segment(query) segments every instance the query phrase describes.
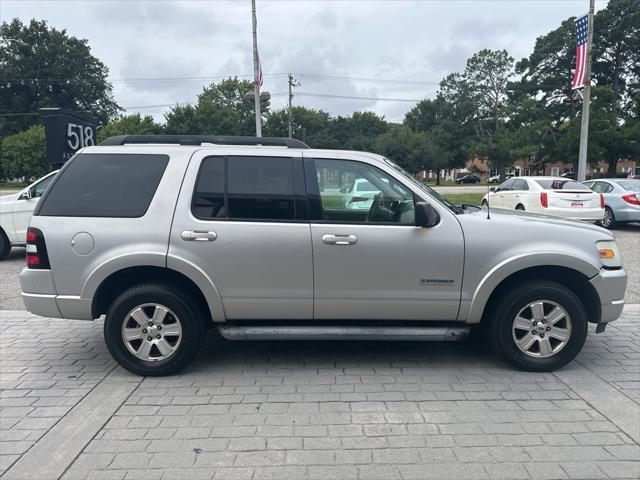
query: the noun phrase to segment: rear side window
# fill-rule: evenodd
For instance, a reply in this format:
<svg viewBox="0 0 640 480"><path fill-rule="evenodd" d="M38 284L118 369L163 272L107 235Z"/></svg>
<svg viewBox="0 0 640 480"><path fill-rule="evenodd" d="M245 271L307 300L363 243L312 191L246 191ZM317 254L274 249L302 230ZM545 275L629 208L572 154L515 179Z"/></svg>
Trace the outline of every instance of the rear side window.
<svg viewBox="0 0 640 480"><path fill-rule="evenodd" d="M207 157L202 162L192 203L192 213L199 219L268 220L275 221L290 221L296 219L296 197L294 191L294 167L293 158L287 157Z"/></svg>
<svg viewBox="0 0 640 480"><path fill-rule="evenodd" d="M45 216L92 217L117 217L134 218L144 216L155 193L169 160L168 155L137 154L80 154L61 172L43 202L37 214Z"/></svg>

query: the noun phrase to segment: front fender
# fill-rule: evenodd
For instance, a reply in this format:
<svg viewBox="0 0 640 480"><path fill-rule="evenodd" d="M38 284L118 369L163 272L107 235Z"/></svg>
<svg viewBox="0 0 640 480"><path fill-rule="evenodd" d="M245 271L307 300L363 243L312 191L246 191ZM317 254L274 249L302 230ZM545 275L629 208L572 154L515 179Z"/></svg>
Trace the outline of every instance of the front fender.
<svg viewBox="0 0 640 480"><path fill-rule="evenodd" d="M499 263L486 274L479 283L474 292L466 318L466 323L476 324L481 321L487 303L492 293L500 283L511 275L523 270L534 267L557 266L577 271L581 273L590 279L599 274L598 268L586 260L571 254L554 252L549 251L523 254L518 256L511 257ZM461 310L460 320L464 320L464 312Z"/></svg>

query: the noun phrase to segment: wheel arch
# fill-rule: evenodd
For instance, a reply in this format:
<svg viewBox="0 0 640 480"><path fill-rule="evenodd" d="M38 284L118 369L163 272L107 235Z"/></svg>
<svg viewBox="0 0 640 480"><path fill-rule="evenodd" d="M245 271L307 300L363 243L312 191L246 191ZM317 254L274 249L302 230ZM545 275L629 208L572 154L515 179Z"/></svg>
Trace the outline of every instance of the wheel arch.
<svg viewBox="0 0 640 480"><path fill-rule="evenodd" d="M108 275L98 286L93 296L92 303L92 318L97 318L101 315L106 313L110 305L120 293L134 285L146 282L163 282L185 290L194 298L205 317L205 324L209 324L212 319L216 321L224 321L221 301L214 286L209 282L209 288L202 288L203 283L194 281L191 276L175 269L153 265L139 265L120 269Z"/></svg>
<svg viewBox="0 0 640 480"><path fill-rule="evenodd" d="M486 275L478 286L472 299L466 323L480 323L490 313L492 308L509 288L525 281L536 280L550 280L564 285L571 289L579 298L587 311L590 322L597 322L601 315L601 304L599 294L589 280L598 274L598 270L588 262L579 258L562 254L555 253L549 254L532 255L533 258L521 257L499 265Z"/></svg>

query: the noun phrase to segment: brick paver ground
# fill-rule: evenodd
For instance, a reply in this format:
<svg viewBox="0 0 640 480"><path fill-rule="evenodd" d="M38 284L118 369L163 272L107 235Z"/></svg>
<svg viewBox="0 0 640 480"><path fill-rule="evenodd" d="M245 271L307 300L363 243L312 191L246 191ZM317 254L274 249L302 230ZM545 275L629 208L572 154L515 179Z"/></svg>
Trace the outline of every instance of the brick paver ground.
<svg viewBox="0 0 640 480"><path fill-rule="evenodd" d="M556 373L541 374L516 372L487 352L481 344L431 344L372 342L232 343L210 337L199 359L181 375L168 378L138 378L115 366L102 340L102 323L37 318L22 311L0 311L0 472L3 480L16 478L111 479L347 479L493 479L640 478L640 308L628 305L623 317L598 336L591 329L586 346L576 362Z"/></svg>

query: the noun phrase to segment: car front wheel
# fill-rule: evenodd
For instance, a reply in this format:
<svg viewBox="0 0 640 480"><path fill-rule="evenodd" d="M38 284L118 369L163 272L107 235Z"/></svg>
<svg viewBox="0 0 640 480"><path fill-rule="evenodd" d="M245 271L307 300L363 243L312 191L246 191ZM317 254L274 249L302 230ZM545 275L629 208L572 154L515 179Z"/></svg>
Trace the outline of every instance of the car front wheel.
<svg viewBox="0 0 640 480"><path fill-rule="evenodd" d="M493 311L489 320L490 340L494 349L511 364L525 371L552 371L565 365L576 357L585 343L587 332L587 316L584 306L576 295L565 287L557 283L536 281L523 284L505 295Z"/></svg>
<svg viewBox="0 0 640 480"><path fill-rule="evenodd" d="M104 325L104 335L109 350L116 361L123 367L133 373L144 376L162 376L176 373L188 364L195 356L204 339L205 331L196 303L184 292L166 284L144 283L128 289L115 299L107 313Z"/></svg>

